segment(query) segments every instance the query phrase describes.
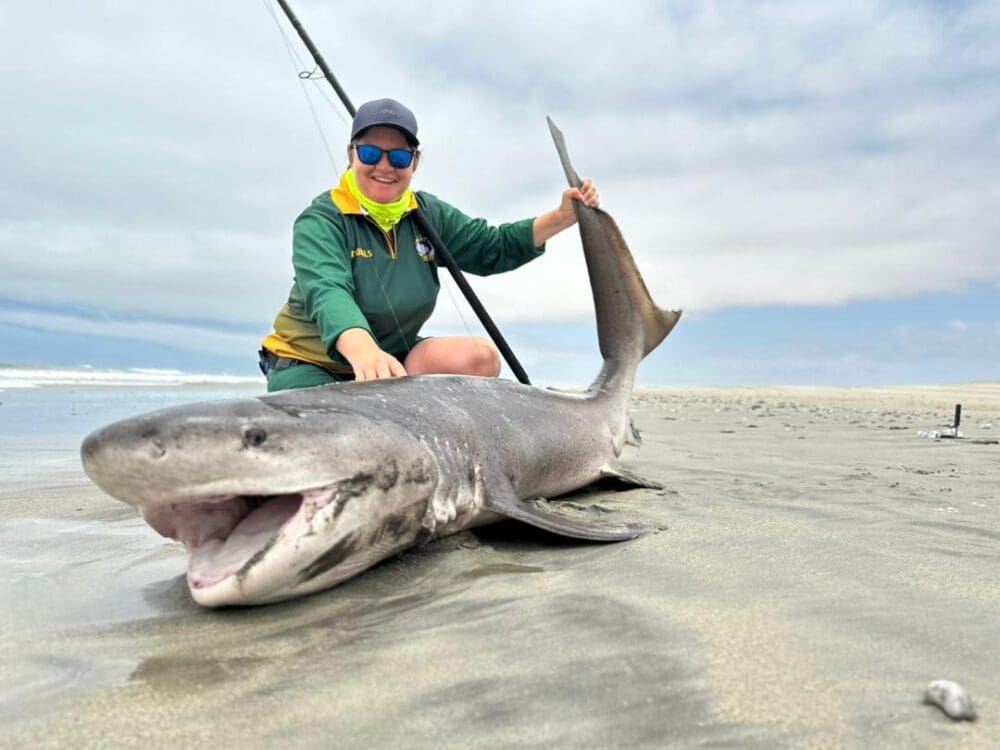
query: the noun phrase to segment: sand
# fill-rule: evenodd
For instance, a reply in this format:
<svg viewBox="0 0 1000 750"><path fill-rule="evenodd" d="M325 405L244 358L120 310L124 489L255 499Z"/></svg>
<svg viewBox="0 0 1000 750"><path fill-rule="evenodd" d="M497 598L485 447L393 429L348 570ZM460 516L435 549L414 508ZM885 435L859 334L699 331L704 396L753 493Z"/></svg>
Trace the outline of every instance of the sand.
<svg viewBox="0 0 1000 750"><path fill-rule="evenodd" d="M666 490L590 494L571 500L587 512L643 521L657 530L634 542L613 545L571 544L509 522L466 532L393 559L332 590L299 601L245 610L208 611L191 603L183 579L184 553L80 477L7 486L0 507L0 589L5 607L0 644L0 746L60 746L575 747L1000 747L1000 445L972 441L1000 439L1000 384L896 389L676 389L638 392L633 411L645 444L625 457L630 468L664 482ZM970 691L981 719L957 724L921 701L925 685L938 677L958 681ZM956 401L964 404L963 440L933 440L917 434L949 423Z"/></svg>

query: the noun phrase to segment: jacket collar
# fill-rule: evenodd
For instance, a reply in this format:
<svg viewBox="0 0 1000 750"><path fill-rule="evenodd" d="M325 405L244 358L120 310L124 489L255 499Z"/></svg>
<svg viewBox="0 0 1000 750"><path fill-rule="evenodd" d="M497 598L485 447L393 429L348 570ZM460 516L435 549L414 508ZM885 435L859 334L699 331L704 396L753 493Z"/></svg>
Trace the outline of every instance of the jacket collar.
<svg viewBox="0 0 1000 750"><path fill-rule="evenodd" d="M365 213L357 199L352 194L347 186L344 175L342 176L337 186L333 188L329 191L329 195L332 202L340 212L344 214L363 215ZM417 201L415 192L411 192L411 197L409 205L407 207L407 212L417 209L419 205Z"/></svg>

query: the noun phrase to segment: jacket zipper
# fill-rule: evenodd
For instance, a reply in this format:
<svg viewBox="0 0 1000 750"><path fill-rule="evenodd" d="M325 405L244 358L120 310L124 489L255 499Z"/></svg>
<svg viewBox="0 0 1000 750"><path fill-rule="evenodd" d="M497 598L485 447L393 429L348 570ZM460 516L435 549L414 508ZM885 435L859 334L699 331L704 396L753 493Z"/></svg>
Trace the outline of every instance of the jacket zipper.
<svg viewBox="0 0 1000 750"><path fill-rule="evenodd" d="M392 235L384 231L368 214L364 214L366 220L370 222L382 235L386 240L390 253L391 259L395 260L397 256L396 247L398 241L398 237L395 225L392 229Z"/></svg>

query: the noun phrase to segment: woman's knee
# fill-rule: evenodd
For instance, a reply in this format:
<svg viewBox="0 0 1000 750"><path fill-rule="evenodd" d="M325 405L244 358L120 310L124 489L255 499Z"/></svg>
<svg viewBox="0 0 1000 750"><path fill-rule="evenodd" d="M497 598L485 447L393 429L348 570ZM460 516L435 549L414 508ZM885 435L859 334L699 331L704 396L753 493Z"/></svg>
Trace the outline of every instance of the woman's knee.
<svg viewBox="0 0 1000 750"><path fill-rule="evenodd" d="M497 349L487 339L470 337L462 340L461 345L455 353L455 359L453 363L453 371L468 375L486 377L496 377L500 371L500 358Z"/></svg>
<svg viewBox="0 0 1000 750"><path fill-rule="evenodd" d="M474 350L476 353L474 359L475 374L487 377L498 377L501 367L500 355L496 348L490 343L482 339L476 339Z"/></svg>
<svg viewBox="0 0 1000 750"><path fill-rule="evenodd" d="M406 359L405 366L409 374L459 374L488 377L496 377L500 371L500 357L495 347L486 339L471 337L457 337L449 339L445 338L428 339L420 343Z"/></svg>

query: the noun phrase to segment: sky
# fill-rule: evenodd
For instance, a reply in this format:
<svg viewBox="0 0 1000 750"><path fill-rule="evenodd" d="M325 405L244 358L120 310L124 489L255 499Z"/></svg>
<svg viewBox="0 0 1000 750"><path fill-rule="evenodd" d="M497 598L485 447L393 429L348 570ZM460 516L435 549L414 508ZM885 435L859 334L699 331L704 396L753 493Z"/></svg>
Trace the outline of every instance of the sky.
<svg viewBox="0 0 1000 750"><path fill-rule="evenodd" d="M1000 44L1000 4L993 2L558 2L353 4L295 0L292 5L355 105L384 95L400 99L418 114L423 156L413 184L495 224L536 215L557 206L565 182L544 121L550 115L565 133L576 168L597 183L604 208L617 219L655 300L664 308L684 308L683 321L638 371L640 385L746 384L877 385L1000 380ZM344 165L350 119L325 82L300 80L309 56L273 1L29 3L0 0L0 270L0 364L157 368L253 375L258 346L289 291L291 223L312 198L335 184ZM571 229L550 242L544 257L511 273L471 282L535 383L585 386L599 370L592 304L578 234ZM484 335L474 315L448 281L426 334Z"/></svg>

